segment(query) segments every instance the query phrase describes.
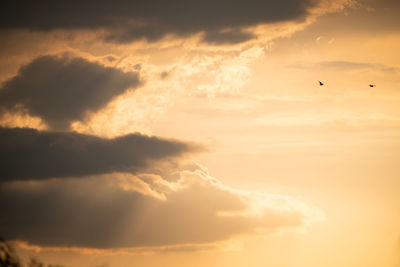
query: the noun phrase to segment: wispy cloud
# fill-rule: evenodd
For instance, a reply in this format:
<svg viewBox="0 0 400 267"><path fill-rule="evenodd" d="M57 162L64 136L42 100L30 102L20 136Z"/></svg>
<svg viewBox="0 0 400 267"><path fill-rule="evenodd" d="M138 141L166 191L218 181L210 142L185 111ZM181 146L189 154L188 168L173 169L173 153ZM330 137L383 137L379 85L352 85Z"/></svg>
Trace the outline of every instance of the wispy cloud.
<svg viewBox="0 0 400 267"><path fill-rule="evenodd" d="M327 69L343 71L358 70L374 70L396 74L400 71L400 68L396 66L390 66L382 64L368 63L363 62L343 61L323 61L319 62L298 62L287 66L292 68L309 69Z"/></svg>

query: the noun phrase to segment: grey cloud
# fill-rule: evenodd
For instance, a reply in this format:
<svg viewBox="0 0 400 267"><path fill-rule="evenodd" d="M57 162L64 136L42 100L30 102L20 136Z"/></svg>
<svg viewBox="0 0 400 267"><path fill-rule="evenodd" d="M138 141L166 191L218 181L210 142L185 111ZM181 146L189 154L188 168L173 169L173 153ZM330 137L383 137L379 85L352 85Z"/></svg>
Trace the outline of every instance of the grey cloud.
<svg viewBox="0 0 400 267"><path fill-rule="evenodd" d="M32 0L26 1L16 0L8 3L0 10L0 27L7 29L23 28L33 30L46 31L58 29L84 29L91 30L109 28L112 33L105 37L108 41L121 42L119 43L129 42L142 38L152 41L158 40L167 34L173 34L181 36L186 36L200 32L206 32L206 41L217 43L233 43L247 40L253 36L240 30L244 27L260 24L294 20L302 20L307 16L309 8L316 5L319 1L305 0L261 1L255 0L246 1L240 0L199 1L195 0L172 0L168 1L160 0L139 1L117 0L112 1L98 0L58 2L47 0L38 2ZM233 29L232 33L226 33L225 29Z"/></svg>
<svg viewBox="0 0 400 267"><path fill-rule="evenodd" d="M310 27L307 31L300 34L302 36L314 40L316 34L328 36L332 37L339 36L344 39L347 36L352 38L356 36L360 37L364 36L370 38L374 37L375 38L381 37L384 35L398 34L400 30L400 20L397 18L400 11L400 1L396 0L357 0L352 3L357 2L355 8L350 8L345 12L327 14L316 23L310 26ZM379 48L377 45L376 49L383 49L383 47Z"/></svg>
<svg viewBox="0 0 400 267"><path fill-rule="evenodd" d="M6 238L22 240L41 246L65 246L99 248L118 248L191 244L205 244L225 240L240 234L254 234L256 230L265 229L269 232L284 227L300 227L307 215L295 207L289 208L281 205L288 204L289 200L281 199L265 209L259 214L238 214L252 209L245 196L225 189L212 182L196 178L186 181L182 189L167 193L167 200L161 200L132 191L122 190L111 177L52 180L36 183L10 183L0 184L0 209L2 213L0 224L0 231ZM238 213L225 216L217 215L220 211Z"/></svg>
<svg viewBox="0 0 400 267"><path fill-rule="evenodd" d="M125 73L119 70L90 62L82 58L73 58L65 55L63 56L42 56L34 60L27 65L22 67L17 75L13 78L5 82L0 90L0 103L3 108L8 109L21 108L26 110L32 115L41 117L46 123L54 129L58 129L63 130L67 129L72 121L83 119L89 111L97 111L103 107L116 96L121 94L130 88L134 88L140 85L139 75L135 72Z"/></svg>
<svg viewBox="0 0 400 267"><path fill-rule="evenodd" d="M40 180L58 177L82 176L114 172L127 172L134 173L147 167L149 163L155 160L165 160L179 157L187 153L196 151L199 147L192 144L146 136L138 134L132 134L112 139L108 139L71 132L49 132L23 128L0 128L0 160L2 167L0 171L0 182L22 180Z"/></svg>
<svg viewBox="0 0 400 267"><path fill-rule="evenodd" d="M238 30L234 30L236 31L220 32L207 32L204 38L205 41L209 43L219 44L230 43L239 43L247 41L256 37L254 34L249 33Z"/></svg>

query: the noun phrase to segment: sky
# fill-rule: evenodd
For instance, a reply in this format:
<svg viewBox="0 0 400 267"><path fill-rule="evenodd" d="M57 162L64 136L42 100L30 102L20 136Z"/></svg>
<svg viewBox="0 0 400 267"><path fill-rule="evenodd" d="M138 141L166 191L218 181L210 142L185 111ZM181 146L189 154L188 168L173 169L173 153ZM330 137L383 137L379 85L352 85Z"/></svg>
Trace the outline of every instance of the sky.
<svg viewBox="0 0 400 267"><path fill-rule="evenodd" d="M398 18L400 3L396 0L375 0L191 1L159 1L95 0L60 2L14 1L0 10L0 211L0 235L14 246L22 261L35 257L46 263L73 267L184 266L237 267L242 266L307 267L318 266L337 267L400 267L400 75L400 22Z"/></svg>

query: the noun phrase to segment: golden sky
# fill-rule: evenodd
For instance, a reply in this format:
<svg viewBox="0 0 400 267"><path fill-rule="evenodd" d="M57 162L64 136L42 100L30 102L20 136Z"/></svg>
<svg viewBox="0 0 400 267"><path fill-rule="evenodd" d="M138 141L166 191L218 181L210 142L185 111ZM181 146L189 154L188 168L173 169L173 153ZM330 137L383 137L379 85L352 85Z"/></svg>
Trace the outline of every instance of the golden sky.
<svg viewBox="0 0 400 267"><path fill-rule="evenodd" d="M0 158L3 163L0 173L0 235L13 243L23 262L34 256L46 263L73 267L188 266L360 267L400 267L400 75L400 23L398 19L400 3L394 0L368 0L202 1L101 1L70 3L17 1L0 12Z"/></svg>

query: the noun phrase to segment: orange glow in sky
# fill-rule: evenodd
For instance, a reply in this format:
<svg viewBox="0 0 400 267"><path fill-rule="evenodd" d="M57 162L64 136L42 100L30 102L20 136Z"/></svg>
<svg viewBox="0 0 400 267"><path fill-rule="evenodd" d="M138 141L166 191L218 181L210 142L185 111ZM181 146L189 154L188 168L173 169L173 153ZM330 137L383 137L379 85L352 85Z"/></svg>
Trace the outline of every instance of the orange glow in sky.
<svg viewBox="0 0 400 267"><path fill-rule="evenodd" d="M3 11L0 26L0 158L4 162L0 175L0 208L4 210L0 224L0 235L13 245L23 263L34 257L45 263L74 267L182 266L237 267L241 266L308 267L400 267L400 39L399 2L394 0L326 0L244 1L173 1L141 3L137 1L118 0L54 5L51 1L18 3Z"/></svg>

